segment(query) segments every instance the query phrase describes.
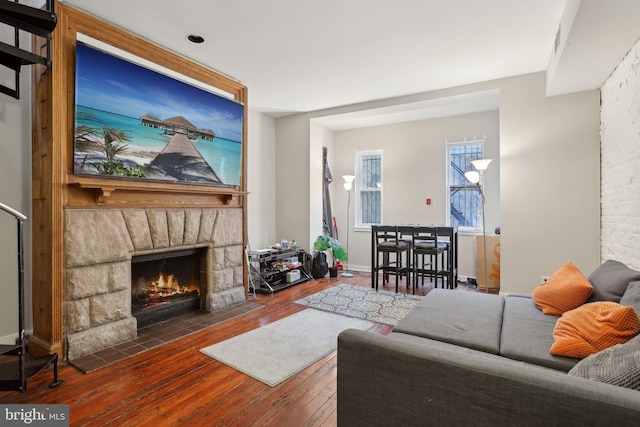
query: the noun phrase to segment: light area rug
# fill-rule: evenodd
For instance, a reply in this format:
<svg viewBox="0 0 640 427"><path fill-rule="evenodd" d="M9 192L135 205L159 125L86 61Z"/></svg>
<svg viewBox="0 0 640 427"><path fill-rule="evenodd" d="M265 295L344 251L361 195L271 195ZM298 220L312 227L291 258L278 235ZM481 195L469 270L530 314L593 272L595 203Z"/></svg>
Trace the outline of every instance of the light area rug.
<svg viewBox="0 0 640 427"><path fill-rule="evenodd" d="M340 284L331 288L295 301L296 303L321 310L390 325L395 325L423 298L420 296L394 293L389 291L379 290L344 284Z"/></svg>
<svg viewBox="0 0 640 427"><path fill-rule="evenodd" d="M344 330L352 328L366 330L375 325L371 322L311 309L305 310L219 343L200 349L201 352L272 387L284 381L333 351L337 348L337 336Z"/></svg>

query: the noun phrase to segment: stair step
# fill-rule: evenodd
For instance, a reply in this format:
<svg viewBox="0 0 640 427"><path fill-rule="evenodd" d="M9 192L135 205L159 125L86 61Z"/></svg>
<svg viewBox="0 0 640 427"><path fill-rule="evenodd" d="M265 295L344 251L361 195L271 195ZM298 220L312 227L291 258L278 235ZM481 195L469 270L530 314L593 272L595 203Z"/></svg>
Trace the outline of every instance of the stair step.
<svg viewBox="0 0 640 427"><path fill-rule="evenodd" d="M19 355L23 347L19 344L12 345L0 344L0 355Z"/></svg>

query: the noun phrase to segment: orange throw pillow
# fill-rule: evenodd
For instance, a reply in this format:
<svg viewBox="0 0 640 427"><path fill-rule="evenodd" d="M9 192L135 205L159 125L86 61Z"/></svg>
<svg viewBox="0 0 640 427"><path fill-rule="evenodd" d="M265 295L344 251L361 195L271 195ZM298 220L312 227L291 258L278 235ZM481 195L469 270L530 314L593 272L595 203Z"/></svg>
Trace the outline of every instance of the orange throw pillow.
<svg viewBox="0 0 640 427"><path fill-rule="evenodd" d="M593 287L586 277L582 274L574 264L569 262L554 273L548 280L537 287L532 294L532 299L535 305L546 314L562 315L563 313L574 309L585 303L593 291Z"/></svg>
<svg viewBox="0 0 640 427"><path fill-rule="evenodd" d="M640 320L633 307L621 305L617 303L606 301L587 303L574 310L564 313L556 323L553 334L554 342L550 350L550 354L575 358L583 358L589 355L597 353L616 344L622 344L630 340L640 332Z"/></svg>

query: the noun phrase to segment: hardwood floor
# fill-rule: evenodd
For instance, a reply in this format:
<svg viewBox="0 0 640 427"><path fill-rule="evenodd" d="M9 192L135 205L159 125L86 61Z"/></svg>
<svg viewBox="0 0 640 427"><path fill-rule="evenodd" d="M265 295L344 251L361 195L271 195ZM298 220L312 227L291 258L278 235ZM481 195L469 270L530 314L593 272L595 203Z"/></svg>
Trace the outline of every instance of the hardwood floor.
<svg viewBox="0 0 640 427"><path fill-rule="evenodd" d="M70 404L71 426L166 426L173 425L212 426L336 426L336 355L335 351L288 380L272 388L200 353L200 349L306 309L293 301L340 283L346 283L366 287L370 286L370 275L356 273L353 278L330 278L310 281L278 292L273 295L258 294L256 301L266 307L211 327L86 375L71 365L60 365L59 377L66 382L60 388L50 389L46 386L53 378L50 370L43 371L29 381L27 393L0 392L0 403L12 403ZM389 334L391 326L379 324L371 330L376 333ZM425 285L417 293L423 295L431 288ZM383 289L395 291L395 282ZM402 283L400 292L405 291Z"/></svg>

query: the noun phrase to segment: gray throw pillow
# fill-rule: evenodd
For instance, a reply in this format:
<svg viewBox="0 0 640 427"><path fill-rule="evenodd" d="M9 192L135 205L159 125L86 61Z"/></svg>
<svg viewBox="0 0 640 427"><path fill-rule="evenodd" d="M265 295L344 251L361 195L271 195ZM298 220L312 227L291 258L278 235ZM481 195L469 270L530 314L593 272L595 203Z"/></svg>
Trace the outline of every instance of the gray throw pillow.
<svg viewBox="0 0 640 427"><path fill-rule="evenodd" d="M592 293L587 302L602 301L610 301L619 303L621 298L625 292L629 283L633 281L640 281L640 272L632 269L620 262L612 260L608 260L594 270L587 278L594 288Z"/></svg>
<svg viewBox="0 0 640 427"><path fill-rule="evenodd" d="M627 288L620 301L620 304L626 306L632 306L640 318L640 281L635 281L628 284Z"/></svg>
<svg viewBox="0 0 640 427"><path fill-rule="evenodd" d="M633 389L640 391L640 334L624 344L618 344L585 358L576 364L568 373L570 375L596 381Z"/></svg>

